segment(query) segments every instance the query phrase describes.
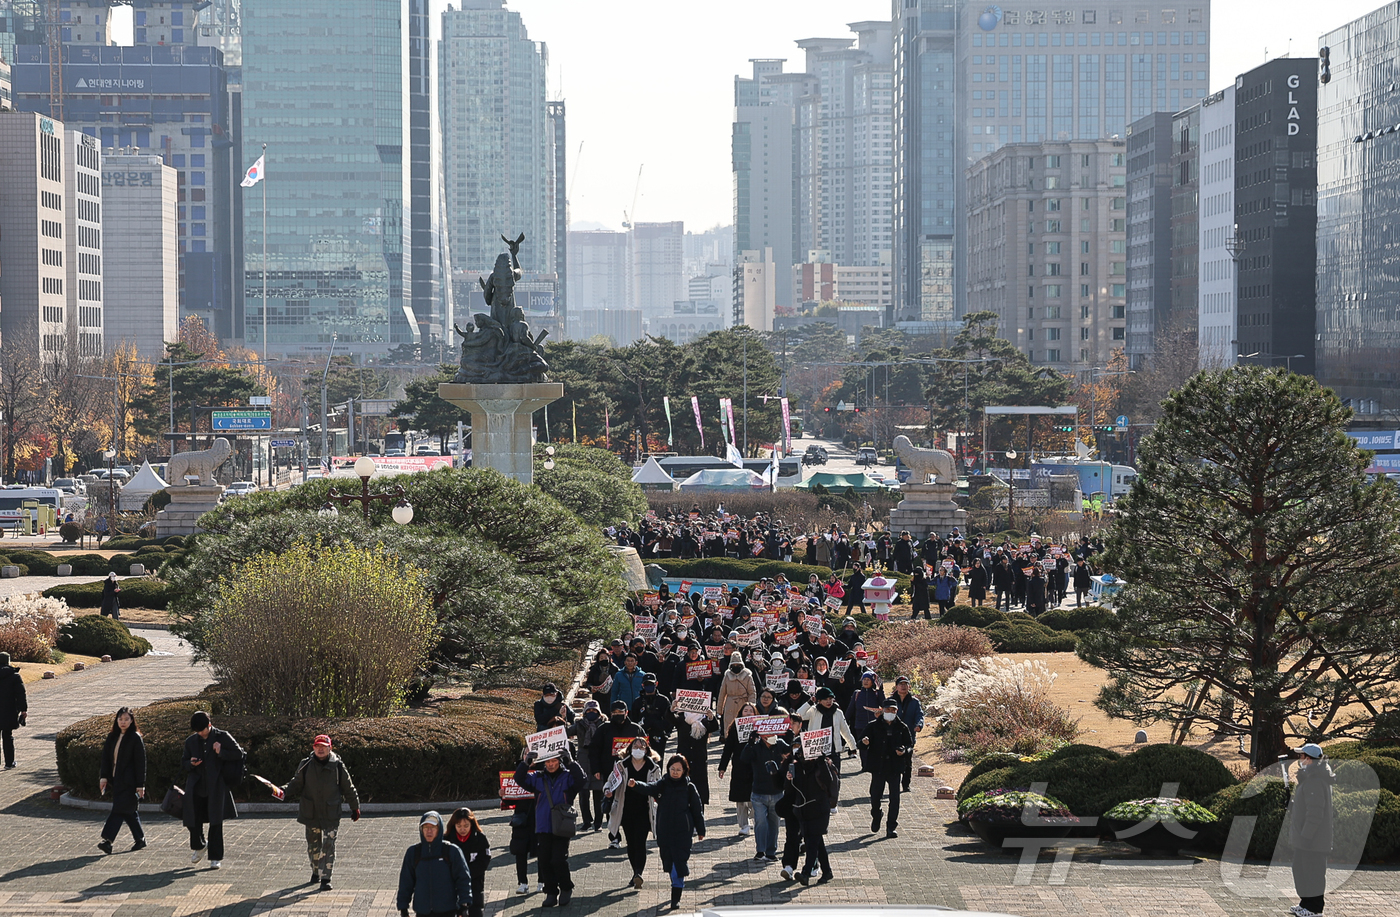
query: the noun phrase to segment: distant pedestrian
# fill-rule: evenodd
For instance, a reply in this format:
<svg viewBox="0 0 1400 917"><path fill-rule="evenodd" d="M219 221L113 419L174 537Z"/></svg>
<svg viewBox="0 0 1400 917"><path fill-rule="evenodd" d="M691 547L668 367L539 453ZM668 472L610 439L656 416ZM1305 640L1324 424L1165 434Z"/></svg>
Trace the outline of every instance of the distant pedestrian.
<svg viewBox="0 0 1400 917"><path fill-rule="evenodd" d="M182 762L182 767L186 774L183 821L190 834L191 863L198 863L207 851L211 869L220 869L224 855L223 821L238 818L231 788L243 779L244 752L229 733L214 727L208 713L199 710L191 716L190 728L192 733L186 740ZM205 823L208 827L206 849Z"/></svg>
<svg viewBox="0 0 1400 917"><path fill-rule="evenodd" d="M474 813L469 808L459 808L452 815L447 828L447 839L461 849L466 859L472 883L472 899L468 917L482 917L484 902L484 886L485 874L491 860L490 845Z"/></svg>
<svg viewBox="0 0 1400 917"><path fill-rule="evenodd" d="M698 790L691 781L689 763L683 755L672 755L668 762L666 775L653 782L641 785L647 795L657 800L657 840L662 866L671 879L671 909L678 909L684 886L684 878L689 875L688 864L692 849L692 838L704 841L706 831L703 818L703 807ZM629 779L628 787L637 787L637 781Z"/></svg>
<svg viewBox="0 0 1400 917"><path fill-rule="evenodd" d="M916 565L912 573L910 590L912 611L911 620L917 620L921 614L927 619L931 620L929 587L926 569L922 563Z"/></svg>
<svg viewBox="0 0 1400 917"><path fill-rule="evenodd" d="M940 607L940 616L946 614L951 610L959 591L959 580L950 570L940 567L939 571L932 583L933 597Z"/></svg>
<svg viewBox="0 0 1400 917"><path fill-rule="evenodd" d="M12 769L16 767L13 731L25 725L27 721L27 697L21 673L17 668L12 666L9 654L0 651L0 739L3 745L4 769Z"/></svg>
<svg viewBox="0 0 1400 917"><path fill-rule="evenodd" d="M1300 898L1300 903L1289 910L1296 917L1316 917L1324 912L1327 863L1333 844L1333 811L1332 788L1336 781L1335 773L1323 759L1323 751L1317 744L1309 743L1300 748L1296 785L1289 804L1289 844L1293 851L1291 868L1296 891Z"/></svg>
<svg viewBox="0 0 1400 917"><path fill-rule="evenodd" d="M115 716L112 728L104 743L100 768L100 791L104 796L110 788L113 795L112 809L102 831L101 840L97 846L105 853L112 854L112 845L123 823L129 827L134 840L133 851L147 847L138 809L139 800L144 797L147 768L146 750L133 713L129 707L122 707Z"/></svg>
<svg viewBox="0 0 1400 917"><path fill-rule="evenodd" d="M300 762L291 781L280 789L281 797L299 796L298 822L304 825L309 857L312 869L310 884L319 882L321 890L329 890L335 861L336 840L341 817L341 803L348 803L353 821L360 819L360 801L347 767L342 759L332 751L332 739L326 735L319 735L314 738L312 754Z"/></svg>
<svg viewBox="0 0 1400 917"><path fill-rule="evenodd" d="M419 821L420 841L406 851L401 867L397 895L397 906L401 917L407 917L410 907L419 917L457 915L469 913L473 907L472 881L462 849L446 839L441 816L435 811L428 811Z"/></svg>
<svg viewBox="0 0 1400 917"><path fill-rule="evenodd" d="M119 596L121 589L115 572L110 572L104 581L100 612L104 616L110 616L116 619L120 620L120 601Z"/></svg>
<svg viewBox="0 0 1400 917"><path fill-rule="evenodd" d="M1073 585L1076 596L1076 607L1082 607L1084 596L1090 593L1093 587L1092 568L1087 560L1078 560L1073 575Z"/></svg>

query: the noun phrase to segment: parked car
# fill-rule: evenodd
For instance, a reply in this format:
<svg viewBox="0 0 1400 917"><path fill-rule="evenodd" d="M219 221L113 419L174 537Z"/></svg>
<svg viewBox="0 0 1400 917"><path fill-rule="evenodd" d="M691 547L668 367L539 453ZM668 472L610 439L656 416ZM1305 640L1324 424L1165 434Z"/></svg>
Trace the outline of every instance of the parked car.
<svg viewBox="0 0 1400 917"><path fill-rule="evenodd" d="M406 452L402 449L391 449L386 451L385 457L406 457Z"/></svg>
<svg viewBox="0 0 1400 917"><path fill-rule="evenodd" d="M78 496L84 495L86 491L86 486L83 482L76 478L59 478L54 480L52 487L69 495Z"/></svg>
<svg viewBox="0 0 1400 917"><path fill-rule="evenodd" d="M441 454L439 450L435 447L430 445L420 445L415 448L414 454L417 456L437 456Z"/></svg>
<svg viewBox="0 0 1400 917"><path fill-rule="evenodd" d="M873 447L860 447L856 460L856 465L872 465L879 464L879 459L878 454Z"/></svg>

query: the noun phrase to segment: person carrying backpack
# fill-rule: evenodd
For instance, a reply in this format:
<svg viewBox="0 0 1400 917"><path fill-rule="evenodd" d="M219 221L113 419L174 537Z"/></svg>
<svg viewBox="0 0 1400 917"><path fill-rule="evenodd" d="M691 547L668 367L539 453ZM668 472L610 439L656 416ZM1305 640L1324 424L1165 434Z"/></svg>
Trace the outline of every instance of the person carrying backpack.
<svg viewBox="0 0 1400 917"><path fill-rule="evenodd" d="M410 908L421 917L468 917L472 906L472 879L462 850L445 839L444 825L438 811L428 811L419 821L420 842L413 845L405 853L400 872L397 896L397 907L401 917L408 917Z"/></svg>

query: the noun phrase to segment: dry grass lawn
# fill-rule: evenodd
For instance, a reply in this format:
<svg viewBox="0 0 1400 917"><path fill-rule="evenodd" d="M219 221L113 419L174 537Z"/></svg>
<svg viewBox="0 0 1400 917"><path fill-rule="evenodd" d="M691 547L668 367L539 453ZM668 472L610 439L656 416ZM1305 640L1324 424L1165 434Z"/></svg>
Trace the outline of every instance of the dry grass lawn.
<svg viewBox="0 0 1400 917"><path fill-rule="evenodd" d="M73 671L75 663L83 663L88 666L101 664L100 658L67 653L65 660L60 663L49 663L45 664L20 662L14 664L20 671L23 682L27 684L33 682L42 680L44 672L53 671L58 678Z"/></svg>
<svg viewBox="0 0 1400 917"><path fill-rule="evenodd" d="M127 624L150 624L169 625L172 619L169 612L165 610L125 607L121 607L120 612L120 620ZM75 616L94 615L101 613L99 608L81 608L73 607L72 611Z"/></svg>

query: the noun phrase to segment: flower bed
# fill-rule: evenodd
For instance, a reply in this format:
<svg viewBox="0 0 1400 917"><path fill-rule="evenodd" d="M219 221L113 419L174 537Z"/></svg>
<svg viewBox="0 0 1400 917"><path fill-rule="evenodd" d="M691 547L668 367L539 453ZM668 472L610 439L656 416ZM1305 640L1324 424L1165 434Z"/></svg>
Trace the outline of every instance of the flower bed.
<svg viewBox="0 0 1400 917"><path fill-rule="evenodd" d="M1021 789L998 788L978 794L959 803L959 816L980 839L995 847L1002 848L1008 838L1063 838L1080 825L1080 820L1061 802L1055 798Z"/></svg>

